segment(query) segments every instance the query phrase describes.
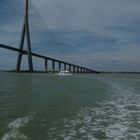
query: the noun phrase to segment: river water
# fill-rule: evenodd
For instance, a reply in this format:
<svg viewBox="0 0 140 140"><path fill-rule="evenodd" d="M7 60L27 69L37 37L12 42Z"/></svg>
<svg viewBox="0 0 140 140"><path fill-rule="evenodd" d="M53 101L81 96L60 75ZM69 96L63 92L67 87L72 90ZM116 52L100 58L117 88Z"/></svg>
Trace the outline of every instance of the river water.
<svg viewBox="0 0 140 140"><path fill-rule="evenodd" d="M43 74L33 74L23 73L19 74L15 73L1 73L0 74L0 139L3 140L140 140L140 74L106 74L84 75L62 76Z"/></svg>

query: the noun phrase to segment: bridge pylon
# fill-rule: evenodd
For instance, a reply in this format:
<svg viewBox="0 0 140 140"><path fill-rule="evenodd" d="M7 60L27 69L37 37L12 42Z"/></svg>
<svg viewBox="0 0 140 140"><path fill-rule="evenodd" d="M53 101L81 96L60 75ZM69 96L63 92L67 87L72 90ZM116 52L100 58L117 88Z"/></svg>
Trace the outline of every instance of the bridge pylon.
<svg viewBox="0 0 140 140"><path fill-rule="evenodd" d="M20 48L19 54L18 52L17 64L16 68L17 72L20 72L21 67L22 55L24 54L23 51L25 39L25 35L26 36L27 46L27 50L28 54L27 52L28 57L29 71L32 72L33 72L33 68L32 53L31 49L30 34L29 29L28 14L29 4L29 0L26 0L26 4L25 13L23 25L21 36L19 50Z"/></svg>

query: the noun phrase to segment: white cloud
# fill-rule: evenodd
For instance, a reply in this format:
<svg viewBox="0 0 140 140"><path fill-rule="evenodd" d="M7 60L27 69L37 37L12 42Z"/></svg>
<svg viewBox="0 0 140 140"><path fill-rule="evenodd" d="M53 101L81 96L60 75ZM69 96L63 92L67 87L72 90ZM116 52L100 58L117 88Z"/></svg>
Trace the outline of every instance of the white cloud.
<svg viewBox="0 0 140 140"><path fill-rule="evenodd" d="M42 16L46 21L49 25L51 27L66 29L80 29L84 30L101 31L105 27L110 27L110 26L126 24L128 20L133 19L135 20L139 15L139 8L140 2L137 1L139 0L116 0L74 0L76 1L68 0L40 0L41 1L36 0L32 1L33 3L36 7Z"/></svg>
<svg viewBox="0 0 140 140"><path fill-rule="evenodd" d="M42 34L43 37L36 36L36 39L34 38L35 34L32 36L34 44L38 44L39 42L43 42L42 39L44 39L44 32L49 34L45 37L50 37L51 39L50 31L52 31L52 34L58 31L62 31L62 34L55 34L56 40L54 38L54 41L68 45L66 48L73 47L73 51L68 53L64 54L65 49L61 53L61 48L53 48L55 46L50 46L55 50L49 52L48 44L43 44L48 47L45 48L49 55L49 56L67 60L67 61L83 65L89 66L94 65L96 69L115 70L126 70L130 68L134 67L135 70L140 71L140 66L134 66L139 64L140 54L139 56L140 48L140 19L140 1L138 0L74 0L31 0L34 7L31 6L30 15L30 27L31 33L38 32L38 35ZM0 40L6 43L6 41L12 44L18 43L20 38L19 33L21 31L22 23L22 17L18 22L11 26L10 22L4 25L0 24L0 30L4 31L0 36ZM94 38L89 44L88 40L84 42L86 44L82 44L83 35L74 35L79 32L88 38L89 33L94 35L89 37ZM76 47L79 45L80 43L81 47ZM97 36L98 41L95 40ZM33 50L34 48L37 46L33 46ZM21 1L23 5L23 1L19 0ZM18 8L20 10L24 10L19 8ZM99 49L101 51L96 51Z"/></svg>

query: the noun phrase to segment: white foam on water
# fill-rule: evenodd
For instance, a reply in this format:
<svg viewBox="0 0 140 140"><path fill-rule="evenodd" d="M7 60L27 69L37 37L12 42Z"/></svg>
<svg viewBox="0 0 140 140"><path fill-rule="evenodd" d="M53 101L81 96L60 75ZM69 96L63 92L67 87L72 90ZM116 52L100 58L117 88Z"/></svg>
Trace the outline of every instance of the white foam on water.
<svg viewBox="0 0 140 140"><path fill-rule="evenodd" d="M27 116L23 118L19 118L15 120L8 125L9 128L12 129L16 130L20 128L21 127L26 126L26 125L29 121L29 116Z"/></svg>
<svg viewBox="0 0 140 140"><path fill-rule="evenodd" d="M21 133L17 131L13 131L13 130L9 132L4 135L1 140L26 140L29 138L25 135L23 134L19 134Z"/></svg>
<svg viewBox="0 0 140 140"><path fill-rule="evenodd" d="M135 123L140 120L139 116L140 108L139 109L140 104L139 99L140 99L140 95L136 93L135 89L131 87L126 86L120 83L111 82L109 84L113 92L115 93L110 100L113 100L114 102L114 109L116 109L112 112L111 119L114 122L106 128L106 133L109 138L112 139L127 139L140 139L140 128L132 126ZM129 108L133 107L132 108L132 109Z"/></svg>
<svg viewBox="0 0 140 140"><path fill-rule="evenodd" d="M24 134L22 134L21 130L20 132L20 128L24 127L28 124L32 117L32 114L30 115L22 118L18 118L10 123L9 122L8 128L10 129L9 132L8 132L5 134L4 135L1 139L2 140L28 140L28 137Z"/></svg>
<svg viewBox="0 0 140 140"><path fill-rule="evenodd" d="M131 139L139 140L140 138L140 125L138 128L138 126L140 122L140 95L135 93L135 89L131 88L133 87L128 87L120 83L110 81L112 82L106 84L108 84L110 88L111 89L108 89L110 93L110 97L106 100L99 104L100 107L87 107L83 108L74 116L70 118L63 120L63 127L60 127L62 128L56 126L55 129L50 128L52 129L49 130L53 132L49 134L51 134L58 133L54 136L55 137L51 136L52 140L57 137L61 139L68 140L80 139L81 140L97 140L101 139L112 140L133 140Z"/></svg>

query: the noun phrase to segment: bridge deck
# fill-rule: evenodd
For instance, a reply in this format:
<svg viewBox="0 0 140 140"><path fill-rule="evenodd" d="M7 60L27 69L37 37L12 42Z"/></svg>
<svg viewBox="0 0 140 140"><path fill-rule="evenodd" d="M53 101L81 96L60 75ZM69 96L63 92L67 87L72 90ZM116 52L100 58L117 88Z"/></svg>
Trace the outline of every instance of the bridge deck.
<svg viewBox="0 0 140 140"><path fill-rule="evenodd" d="M71 66L83 69L90 71L93 73L100 73L97 71L93 70L83 67L73 64L63 61L49 57L35 53L32 52L32 54L31 52L32 56L47 60L50 60L51 61L60 63ZM6 45L2 44L0 44L0 48L2 48L17 52L21 52L22 51L20 49ZM24 54L28 54L28 51L24 50L22 52Z"/></svg>

